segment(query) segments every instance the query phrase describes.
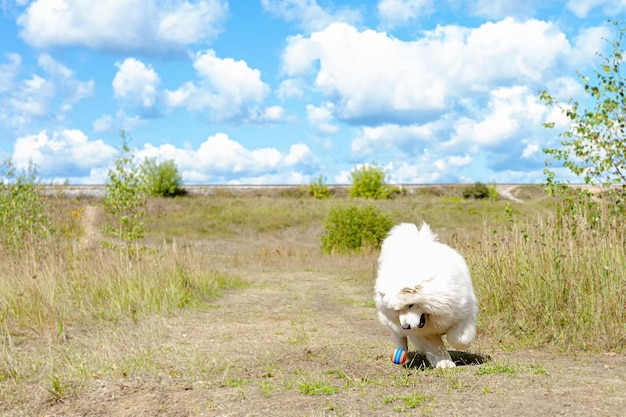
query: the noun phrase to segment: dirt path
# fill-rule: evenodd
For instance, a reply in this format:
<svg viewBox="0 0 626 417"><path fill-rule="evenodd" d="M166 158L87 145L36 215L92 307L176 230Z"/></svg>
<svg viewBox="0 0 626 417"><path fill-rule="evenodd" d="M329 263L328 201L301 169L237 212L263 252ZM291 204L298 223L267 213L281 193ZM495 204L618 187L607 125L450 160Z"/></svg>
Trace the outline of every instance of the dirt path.
<svg viewBox="0 0 626 417"><path fill-rule="evenodd" d="M511 192L511 191L517 187L517 185L513 185L499 184L497 186L496 184L496 189L500 196L507 200L514 201L514 202L523 203L523 201L514 196Z"/></svg>
<svg viewBox="0 0 626 417"><path fill-rule="evenodd" d="M156 319L144 325L159 337L145 340L141 348L150 353L149 369L143 372L109 372L106 376L90 379L78 394L42 406L37 415L48 416L293 416L357 415L514 416L615 416L622 415L626 402L626 357L614 355L561 355L544 352L524 352L506 353L487 346L488 335L480 335L476 348L491 356L491 360L481 365L469 365L446 371L404 367L391 364L388 357L393 347L387 332L377 321L369 283L316 272L269 272L248 274L252 287L226 295L204 312L188 312L176 317Z"/></svg>

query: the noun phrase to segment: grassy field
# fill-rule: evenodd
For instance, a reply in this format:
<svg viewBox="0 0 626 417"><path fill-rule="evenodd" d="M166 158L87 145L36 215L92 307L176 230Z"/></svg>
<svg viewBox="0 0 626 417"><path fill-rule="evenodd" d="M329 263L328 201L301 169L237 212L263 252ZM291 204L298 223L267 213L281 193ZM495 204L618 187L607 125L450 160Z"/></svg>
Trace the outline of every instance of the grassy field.
<svg viewBox="0 0 626 417"><path fill-rule="evenodd" d="M276 378L246 377L246 372L230 372L228 366L212 367L192 344L174 347L158 342L170 338L172 323L184 317L187 323L196 323L196 313L209 314L220 307L221 295L290 287L289 276L318 277L311 291L324 293L329 285L343 288L342 295L328 294L335 309L357 310L369 320L376 318L371 296L377 255L374 250L352 255L326 255L319 251L325 216L332 208L349 204L377 206L397 222L428 222L444 241L459 250L468 259L480 305L478 345L481 351L520 351L539 348L566 354L585 352L622 354L626 343L626 225L600 212L588 213L581 207L576 217L563 215L562 208L538 186L519 186L512 193L524 202L463 200L457 187L429 187L391 200L375 201L352 200L342 194L318 201L296 189L273 192L230 193L226 190L209 197L193 196L170 199L155 199L148 201L143 256L132 260L100 245L106 239L98 230L106 220L95 199L50 197L51 214L64 231L61 239L27 247L18 253L5 253L0 261L0 413L10 415L35 415L50 406L67 403L93 392L95 383L113 378L169 380L184 377L190 385L217 375L218 384L243 393L250 384L258 386L263 398L270 398L277 392L296 392L303 396L334 395L340 390L364 390L390 384L391 375L364 385L342 367L306 370ZM428 395L385 394L379 406L430 413L438 400ZM284 331L272 331L289 346L314 345L310 331L291 320ZM488 374L540 373L542 366L497 363L479 368ZM464 377L448 374L441 383L464 386ZM221 338L208 331L203 340L218 350ZM265 375L280 375L282 369L268 360ZM316 329L325 325L314 316L307 317ZM326 341L331 346L343 336L339 333ZM307 296L303 293L290 300L294 305ZM416 387L415 375L403 386ZM310 355L327 355L307 346ZM109 410L109 415L127 415ZM427 372L418 378L432 378ZM205 332L199 323L196 332Z"/></svg>

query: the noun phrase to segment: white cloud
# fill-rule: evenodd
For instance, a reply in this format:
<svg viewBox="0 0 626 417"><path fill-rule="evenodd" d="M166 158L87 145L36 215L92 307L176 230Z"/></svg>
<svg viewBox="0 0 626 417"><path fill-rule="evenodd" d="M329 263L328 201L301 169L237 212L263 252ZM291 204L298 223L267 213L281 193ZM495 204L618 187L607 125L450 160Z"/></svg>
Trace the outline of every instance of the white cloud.
<svg viewBox="0 0 626 417"><path fill-rule="evenodd" d="M345 7L333 10L329 8L325 9L317 4L317 0L260 0L265 11L289 22L295 22L305 31L310 32L323 29L333 22L344 22L354 24L361 20L361 16L358 10Z"/></svg>
<svg viewBox="0 0 626 417"><path fill-rule="evenodd" d="M204 92L198 88L191 82L186 82L175 91L166 90L163 92L165 105L170 108L184 107L193 112L197 112L202 111L204 107L210 103L211 95L208 93Z"/></svg>
<svg viewBox="0 0 626 417"><path fill-rule="evenodd" d="M442 175L442 173L447 173L451 171L456 172L463 167L471 164L473 160L472 156L466 155L461 156L457 155L450 156L435 160L432 165L435 169L436 175Z"/></svg>
<svg viewBox="0 0 626 417"><path fill-rule="evenodd" d="M112 82L112 84L115 98L120 98L139 108L148 109L154 106L158 95L158 87L160 83L160 77L151 67L147 66L142 62L134 58L127 58L121 63L116 63L118 70Z"/></svg>
<svg viewBox="0 0 626 417"><path fill-rule="evenodd" d="M607 15L612 17L618 15L626 10L626 1L622 0L569 0L567 3L567 8L571 10L578 18L585 18L594 9L600 7L602 8L602 12Z"/></svg>
<svg viewBox="0 0 626 417"><path fill-rule="evenodd" d="M472 157L468 155L463 155L465 156L452 156L448 157L448 164L451 166L455 167L459 167L469 165L472 161Z"/></svg>
<svg viewBox="0 0 626 417"><path fill-rule="evenodd" d="M535 143L530 143L532 144L527 144L522 153L521 158L526 159L527 159L531 158L539 153L540 149L539 145Z"/></svg>
<svg viewBox="0 0 626 417"><path fill-rule="evenodd" d="M37 119L51 119L62 120L77 102L92 95L94 88L94 81L80 81L76 79L73 71L56 61L49 54L43 54L38 57L37 62L38 66L46 74L32 74L27 77L20 78L24 70L21 57L16 54L6 54L9 62L0 66L0 117L3 122L15 128L20 129L27 126Z"/></svg>
<svg viewBox="0 0 626 417"><path fill-rule="evenodd" d="M338 125L333 124L332 108L335 106L331 103L326 103L326 106L318 107L311 105L306 106L307 117L311 125L319 132L325 134L332 134L337 133L339 129Z"/></svg>
<svg viewBox="0 0 626 417"><path fill-rule="evenodd" d="M574 38L572 50L568 57L568 61L572 67L581 70L581 67L596 66L600 62L599 58L593 56L598 52L604 52L607 48L608 44L606 39L611 39L612 34L608 26L602 26L592 27L582 29L578 35Z"/></svg>
<svg viewBox="0 0 626 417"><path fill-rule="evenodd" d="M94 133L100 133L108 131L112 129L114 121L112 116L107 114L108 115L103 115L99 118L93 121L92 125Z"/></svg>
<svg viewBox="0 0 626 417"><path fill-rule="evenodd" d="M146 120L137 115L133 116L128 116L122 109L113 116L109 114L104 114L92 122L93 133L113 132L117 132L121 129L128 131L132 130L138 126L146 124Z"/></svg>
<svg viewBox="0 0 626 417"><path fill-rule="evenodd" d="M53 59L49 54L43 54L38 57L38 65L46 71L51 77L61 98L61 111L66 112L70 111L75 103L85 98L91 97L96 83L92 80L84 82L75 79L74 72L62 64Z"/></svg>
<svg viewBox="0 0 626 417"><path fill-rule="evenodd" d="M109 166L118 151L111 146L106 144L101 140L90 141L85 134L77 130L64 130L50 133L43 131L37 134L19 137L14 143L13 159L18 167L26 167L30 160L37 166L42 177L49 177L60 179L72 177L89 176L93 170Z"/></svg>
<svg viewBox="0 0 626 417"><path fill-rule="evenodd" d="M14 88L14 79L18 76L22 63L22 59L20 55L13 53L5 53L4 55L8 62L4 64L0 64L0 93L4 93L8 92Z"/></svg>
<svg viewBox="0 0 626 417"><path fill-rule="evenodd" d="M289 152L284 153L275 148L268 148L248 149L239 143L229 138L226 134L219 133L209 137L196 149L181 149L169 144L162 145L158 147L148 144L136 154L140 158L148 157L163 160L173 159L183 175L183 179L185 183L204 182L213 182L228 183L238 179L247 179L251 183L259 181L270 183L269 178L279 178L291 177L294 173L291 169L297 169L305 167L313 163L313 156L308 146L300 143L291 145Z"/></svg>
<svg viewBox="0 0 626 417"><path fill-rule="evenodd" d="M467 1L470 14L490 19L500 19L508 17L518 17L520 18L533 16L535 14L536 8L541 6L543 2L542 0L527 0L523 1L515 0L471 0Z"/></svg>
<svg viewBox="0 0 626 417"><path fill-rule="evenodd" d="M39 48L45 48L57 46L81 46L97 50L159 52L180 49L184 45L200 42L206 42L214 39L221 30L228 13L228 3L222 0L201 0L192 2L180 0L163 1L153 0L112 0L96 2L89 0L34 0L16 21L21 28L21 37L29 44Z"/></svg>
<svg viewBox="0 0 626 417"><path fill-rule="evenodd" d="M364 127L361 132L353 141L351 145L351 150L354 157L363 158L379 153L393 150L400 155L406 155L411 153L417 149L429 146L437 140L439 133L443 127L441 122L434 122L421 125L417 124L409 125L387 124L374 127Z"/></svg>
<svg viewBox="0 0 626 417"><path fill-rule="evenodd" d="M293 98L302 98L304 95L304 90L305 82L301 79L288 79L282 81L279 85L276 92L277 96L282 100Z"/></svg>
<svg viewBox="0 0 626 417"><path fill-rule="evenodd" d="M441 26L415 41L405 42L382 33L369 30L360 31L346 24L332 24L324 30L305 37L299 35L290 38L283 54L283 70L288 77L304 77L313 73L314 87L335 103L335 116L342 119L377 124L383 122L414 121L419 117L445 111L450 105L452 100L486 92L502 84L523 81L531 83L539 82L548 71L555 71L570 47L564 34L551 24L535 20L518 22L509 18L495 23L487 23L474 29L451 26Z"/></svg>
<svg viewBox="0 0 626 417"><path fill-rule="evenodd" d="M269 92L269 86L261 80L261 74L259 70L250 68L245 61L228 58L223 59L216 56L213 50L197 53L194 67L201 79L197 85L191 82L187 82L174 91L166 90L164 93L166 105L171 108L180 107L186 107L189 111L197 112L208 109L213 120L220 121L239 119L245 121L261 121L268 116L277 116L277 108L269 109L269 113L257 110Z"/></svg>
<svg viewBox="0 0 626 417"><path fill-rule="evenodd" d="M378 11L383 27L392 28L405 25L411 21L429 15L433 10L433 0L380 0L378 3Z"/></svg>
<svg viewBox="0 0 626 417"><path fill-rule="evenodd" d="M461 118L455 125L451 143L445 144L451 148L456 147L463 143L473 145L493 147L518 138L521 133L527 132L530 126L541 128L541 122L547 111L546 107L538 101L538 97L530 92L527 87L516 86L512 87L502 87L491 92L490 100L485 113L479 120L466 117ZM520 132L523 127L524 132Z"/></svg>
<svg viewBox="0 0 626 417"><path fill-rule="evenodd" d="M10 95L7 101L14 113L18 114L22 113L22 117L26 120L32 117L35 118L47 116L50 111L50 103L55 95L55 91L53 83L37 75L33 75L30 79L24 80L17 86L17 90Z"/></svg>
<svg viewBox="0 0 626 417"><path fill-rule="evenodd" d="M309 147L302 143L292 144L286 152L270 147L249 149L222 133L216 133L194 149L188 146L181 148L171 144L164 144L157 146L147 143L140 149L135 149L135 156L139 160L146 158L155 158L160 161L173 159L183 176L184 183L248 183L260 184L303 183L316 161ZM105 182L108 169L112 168L115 157L119 154L118 150L100 140L91 140L80 130L63 130L49 133L45 131L36 134L19 137L15 142L14 150L11 156L19 168L25 168L31 160L37 167L42 178L53 178L57 180L69 179L73 183L92 183L101 184Z"/></svg>
<svg viewBox="0 0 626 417"><path fill-rule="evenodd" d="M274 123L282 121L285 117L285 111L283 107L279 106L271 106L263 109L261 113L255 119L256 121L264 123Z"/></svg>

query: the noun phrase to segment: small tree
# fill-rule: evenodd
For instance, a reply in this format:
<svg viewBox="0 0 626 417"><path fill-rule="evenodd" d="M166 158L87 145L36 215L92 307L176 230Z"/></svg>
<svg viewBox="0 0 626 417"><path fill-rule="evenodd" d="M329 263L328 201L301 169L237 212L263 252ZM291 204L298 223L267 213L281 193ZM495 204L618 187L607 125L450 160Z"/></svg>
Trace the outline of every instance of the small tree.
<svg viewBox="0 0 626 417"><path fill-rule="evenodd" d="M370 199L379 199L388 198L390 195L392 190L389 186L385 185L386 179L386 174L384 169L375 163L373 164L367 164L356 167L351 171L352 182L352 186L349 190L349 195L352 197L358 197Z"/></svg>
<svg viewBox="0 0 626 417"><path fill-rule="evenodd" d="M181 188L182 178L174 161L170 160L159 163L157 163L155 158L146 158L140 166L143 185L147 194L152 196L169 197L173 197L183 195L185 191Z"/></svg>
<svg viewBox="0 0 626 417"><path fill-rule="evenodd" d="M146 204L145 193L142 181L142 176L139 168L134 161L134 155L128 144L128 137L122 129L121 134L122 144L120 156L115 161L115 168L108 170L108 179L106 183L106 192L102 203L106 213L112 218L112 223L105 224L103 229L104 233L121 240L123 242L126 253L129 258L138 254L133 244L137 240L144 237L144 228L143 219L146 213L145 208Z"/></svg>
<svg viewBox="0 0 626 417"><path fill-rule="evenodd" d="M53 230L51 221L46 214L47 203L39 182L37 168L31 162L25 171L18 171L11 159L7 159L0 168L0 231L0 248L15 253L38 244L44 244L51 235Z"/></svg>
<svg viewBox="0 0 626 417"><path fill-rule="evenodd" d="M595 103L595 107L587 108L582 107L579 101L570 100L567 107L558 106L571 122L571 129L560 134L562 148L545 148L543 152L559 161L574 174L582 177L587 184L599 183L608 186L616 184L626 184L626 86L622 66L624 59L624 50L621 43L626 30L619 22L609 21L617 28L618 34L614 40L608 42L613 51L607 56L597 53L603 60L600 71L594 70L595 75L591 81L589 77L576 73L584 85L584 90ZM558 105L558 100L543 90L540 94L541 100L549 107ZM555 181L554 173L547 168L548 182ZM544 124L545 128L554 128L554 122Z"/></svg>
<svg viewBox="0 0 626 417"><path fill-rule="evenodd" d="M310 182L308 189L309 194L313 196L314 198L319 199L324 199L330 196L332 192L328 188L326 182L326 178L321 175Z"/></svg>

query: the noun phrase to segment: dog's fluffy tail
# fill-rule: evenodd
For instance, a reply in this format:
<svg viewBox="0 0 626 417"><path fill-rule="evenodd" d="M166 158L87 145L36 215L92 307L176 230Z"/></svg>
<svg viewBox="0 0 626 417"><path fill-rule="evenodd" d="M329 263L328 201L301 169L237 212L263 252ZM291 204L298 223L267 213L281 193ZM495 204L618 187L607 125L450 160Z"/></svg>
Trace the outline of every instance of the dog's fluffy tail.
<svg viewBox="0 0 626 417"><path fill-rule="evenodd" d="M415 224L411 223L402 223L393 227L389 233L388 237L383 244L383 248L393 246L400 245L400 249L405 249L413 243L418 244L421 242L430 242L437 241L438 239L437 235L433 232L427 223L423 222L421 227L419 230Z"/></svg>
<svg viewBox="0 0 626 417"><path fill-rule="evenodd" d="M432 231L429 225L425 222L423 222L418 234L418 239L428 241L437 241L438 239L437 235Z"/></svg>

